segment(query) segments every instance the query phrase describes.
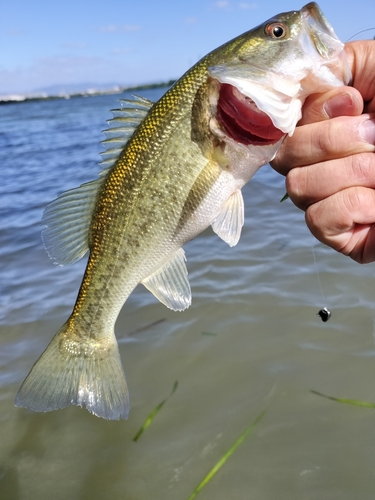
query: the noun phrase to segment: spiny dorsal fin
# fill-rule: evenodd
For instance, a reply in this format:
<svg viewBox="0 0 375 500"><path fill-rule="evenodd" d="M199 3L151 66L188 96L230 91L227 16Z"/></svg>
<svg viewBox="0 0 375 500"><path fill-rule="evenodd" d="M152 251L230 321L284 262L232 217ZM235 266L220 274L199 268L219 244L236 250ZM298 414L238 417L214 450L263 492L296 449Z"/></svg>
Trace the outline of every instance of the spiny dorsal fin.
<svg viewBox="0 0 375 500"><path fill-rule="evenodd" d="M188 279L188 275L185 263L186 259L184 251L181 247L170 260L154 273L142 281L142 284L161 302L169 308L176 311L182 311L191 305L191 291Z"/></svg>
<svg viewBox="0 0 375 500"><path fill-rule="evenodd" d="M106 169L111 167L117 159L123 148L139 125L144 120L154 103L146 98L134 96L134 99L120 99L121 108L111 110L113 118L108 121L109 128L103 131L107 138L101 143L108 148L101 154L103 159L101 163Z"/></svg>
<svg viewBox="0 0 375 500"><path fill-rule="evenodd" d="M236 190L228 199L223 206L220 213L211 224L213 231L231 247L236 245L240 238L242 227L244 223L244 204L241 190Z"/></svg>
<svg viewBox="0 0 375 500"><path fill-rule="evenodd" d="M63 265L74 263L84 256L88 249L88 239L92 216L98 192L109 170L117 160L125 145L139 125L145 118L153 103L147 99L135 96L134 100L120 99L123 108L112 111L114 118L109 121L109 129L104 131L107 138L103 143L107 146L107 150L102 154L103 161L100 163L105 167L99 174L99 178L91 182L82 185L77 188L62 193L58 198L48 205L43 215L43 222L46 226L42 233L43 240L48 254L54 260L56 264Z"/></svg>

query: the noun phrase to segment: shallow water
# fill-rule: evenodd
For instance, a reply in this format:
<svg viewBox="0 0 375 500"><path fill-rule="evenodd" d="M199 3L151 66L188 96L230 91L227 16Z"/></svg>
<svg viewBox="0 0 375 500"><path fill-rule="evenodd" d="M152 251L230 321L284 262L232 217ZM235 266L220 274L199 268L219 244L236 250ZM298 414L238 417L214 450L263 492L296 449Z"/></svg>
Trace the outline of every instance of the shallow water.
<svg viewBox="0 0 375 500"><path fill-rule="evenodd" d="M142 287L137 288L125 305L115 326L131 395L131 412L128 421L106 422L77 407L39 415L13 406L14 396L25 375L71 310L84 268L84 261L68 267L55 267L45 254L40 237L40 218L45 205L61 192L95 177L104 121L110 117L108 110L117 106L118 95L1 106L0 153L1 158L0 229L0 500L68 499L185 500L246 427L265 409L264 418L197 498L207 499L316 500L373 499L375 460L375 410L337 403L310 393L311 389L333 396L375 402L374 291L374 265L360 266L314 241L304 225L303 216L290 202L278 203L284 193L283 179L265 166L244 190L246 221L239 245L231 249L209 230L185 246L194 304L182 314L169 311ZM152 409L169 395L176 380L178 387L137 443L132 439ZM331 320L324 324L316 314L325 305L332 311ZM155 98L158 91L142 92L146 97Z"/></svg>

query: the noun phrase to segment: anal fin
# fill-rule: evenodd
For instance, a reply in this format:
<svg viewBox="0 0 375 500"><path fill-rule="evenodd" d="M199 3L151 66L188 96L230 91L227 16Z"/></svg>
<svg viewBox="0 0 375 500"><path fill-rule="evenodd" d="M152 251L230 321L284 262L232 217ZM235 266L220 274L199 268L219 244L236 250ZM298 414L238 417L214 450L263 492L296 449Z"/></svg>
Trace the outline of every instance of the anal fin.
<svg viewBox="0 0 375 500"><path fill-rule="evenodd" d="M188 279L188 275L185 263L186 260L184 250L181 248L172 256L170 260L154 273L142 281L142 284L161 302L169 308L176 311L181 311L189 307L191 303L191 291Z"/></svg>

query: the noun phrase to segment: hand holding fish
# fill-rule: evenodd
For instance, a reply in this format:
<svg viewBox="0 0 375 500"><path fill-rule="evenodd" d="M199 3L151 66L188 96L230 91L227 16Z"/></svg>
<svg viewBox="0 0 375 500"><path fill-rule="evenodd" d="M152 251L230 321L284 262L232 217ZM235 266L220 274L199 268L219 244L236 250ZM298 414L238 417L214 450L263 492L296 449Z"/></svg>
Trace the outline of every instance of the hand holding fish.
<svg viewBox="0 0 375 500"><path fill-rule="evenodd" d="M287 137L272 164L273 168L286 176L287 193L295 205L306 212L306 223L315 237L327 245L361 263L375 262L375 79L373 70L375 63L375 40L348 43L345 48L353 74L353 87L337 87L323 94L316 94L308 97L303 108L303 116L292 137Z"/></svg>

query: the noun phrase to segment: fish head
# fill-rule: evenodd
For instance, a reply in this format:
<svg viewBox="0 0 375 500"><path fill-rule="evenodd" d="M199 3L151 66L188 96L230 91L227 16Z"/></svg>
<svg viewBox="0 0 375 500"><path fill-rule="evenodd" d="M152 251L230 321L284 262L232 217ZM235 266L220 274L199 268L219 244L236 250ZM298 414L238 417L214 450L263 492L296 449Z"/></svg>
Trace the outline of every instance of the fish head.
<svg viewBox="0 0 375 500"><path fill-rule="evenodd" d="M257 146L279 145L286 134L291 135L302 115L301 108L307 96L313 93L324 92L333 87L348 84L352 77L345 55L343 43L339 40L317 4L312 1L300 10L280 14L229 42L215 51L216 62L207 69L212 82L213 93L217 97L210 100L214 105L214 118L210 128L223 139L224 135L235 141L246 145Z"/></svg>

